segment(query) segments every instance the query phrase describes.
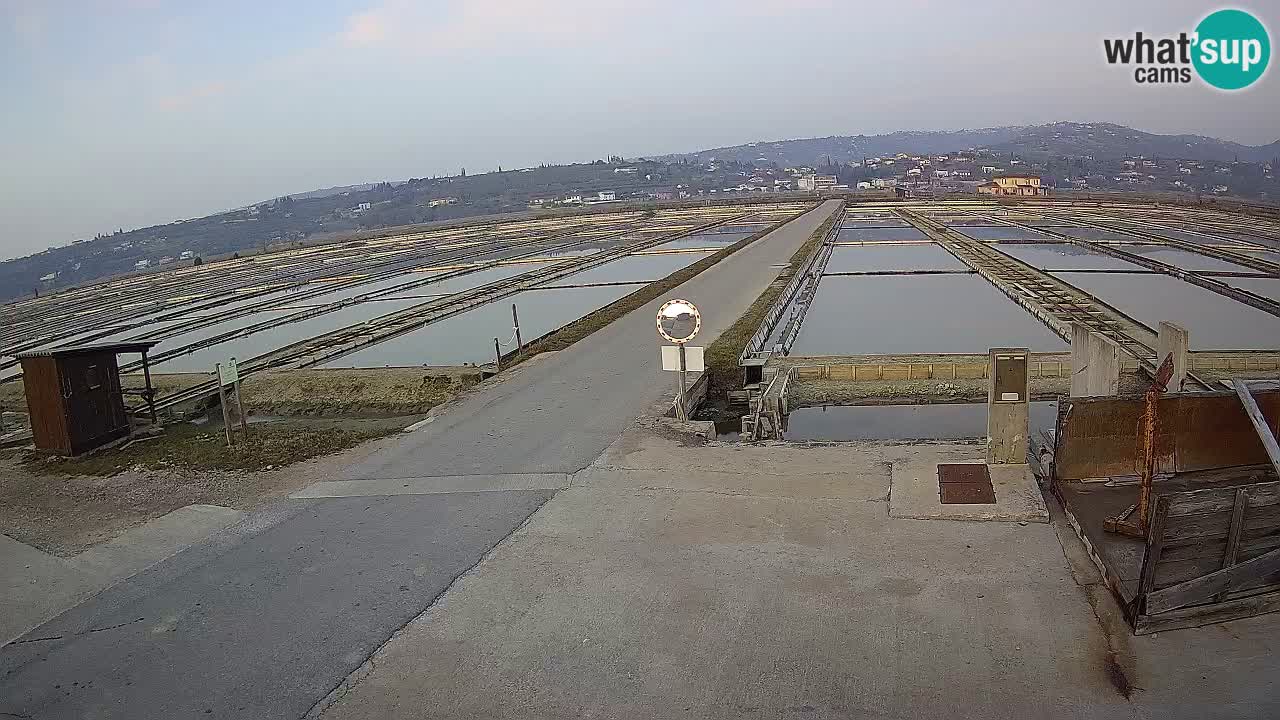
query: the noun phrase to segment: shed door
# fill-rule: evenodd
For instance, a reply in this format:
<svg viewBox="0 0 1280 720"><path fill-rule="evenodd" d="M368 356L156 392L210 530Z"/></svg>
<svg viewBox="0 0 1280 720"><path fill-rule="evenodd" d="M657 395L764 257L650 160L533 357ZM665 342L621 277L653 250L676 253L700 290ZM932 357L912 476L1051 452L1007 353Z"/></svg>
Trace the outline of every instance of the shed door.
<svg viewBox="0 0 1280 720"><path fill-rule="evenodd" d="M99 438L116 430L118 426L110 399L111 388L107 364L101 356L69 357L64 366L64 374L71 391L71 397L67 399L73 445Z"/></svg>

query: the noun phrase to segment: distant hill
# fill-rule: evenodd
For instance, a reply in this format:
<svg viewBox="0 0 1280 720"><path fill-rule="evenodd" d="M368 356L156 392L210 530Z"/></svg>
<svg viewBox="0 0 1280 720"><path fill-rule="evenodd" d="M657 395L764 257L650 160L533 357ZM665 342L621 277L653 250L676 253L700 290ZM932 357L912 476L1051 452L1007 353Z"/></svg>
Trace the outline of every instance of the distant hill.
<svg viewBox="0 0 1280 720"><path fill-rule="evenodd" d="M940 153L982 148L999 152L1040 153L1056 156L1092 156L1100 160L1138 156L1229 162L1236 160L1259 163L1268 162L1280 156L1280 141L1265 145L1253 146L1196 135L1158 135L1110 123L1078 123L1062 122L1036 126L1015 126L953 131L902 131L879 135L837 136L752 143L657 157L665 161L725 161L775 163L782 166L817 166L901 153Z"/></svg>
<svg viewBox="0 0 1280 720"><path fill-rule="evenodd" d="M1197 135L1158 135L1111 123L1061 123L948 131L902 131L893 133L759 142L639 160L616 157L583 164L529 168L480 174L351 185L304 192L198 218L95 237L0 263L0 302L36 292L46 293L143 268L171 267L235 253L260 251L305 242L325 242L354 232L546 207L546 203L611 190L620 201L665 198L747 190L773 190L794 180L784 168L821 167L847 184L871 178L861 159L899 154L940 154L967 151L969 164L1003 167L1017 159L1025 171L1041 173L1050 184L1071 178L1093 189L1212 193L1267 200L1277 197L1274 173L1263 168L1264 163L1280 164L1280 141L1256 147ZM1134 155L1161 161L1141 164L1142 173L1132 173L1134 163L1121 161ZM905 164L876 169L876 177L906 173ZM1196 169L1180 167L1176 160L1196 161Z"/></svg>
<svg viewBox="0 0 1280 720"><path fill-rule="evenodd" d="M708 162L713 158L718 161L773 163L783 166L814 166L860 160L864 157L891 155L899 153L941 153L976 147L988 147L1011 141L1027 129L1020 126L957 131L902 131L880 135L833 136L818 138L758 142L685 153L660 156L654 159L667 162Z"/></svg>
<svg viewBox="0 0 1280 720"><path fill-rule="evenodd" d="M302 193L293 194L290 196L297 200L323 198L346 193L355 192L362 192L370 189L374 187L377 183L366 183L364 184L332 187L323 189L314 190Z"/></svg>
<svg viewBox="0 0 1280 720"><path fill-rule="evenodd" d="M711 173L698 166L626 161L616 157L609 162L544 167L441 178L424 178L332 188L295 194L207 216L99 236L0 263L0 302L38 292L45 293L144 268L176 267L235 253L256 252L303 242L326 241L362 231L526 210L534 200L595 193L602 190L614 190L618 199L643 199L659 192L669 196L677 185L717 188L741 182L734 168Z"/></svg>
<svg viewBox="0 0 1280 720"><path fill-rule="evenodd" d="M1065 122L1026 128L991 149L1018 152L1039 152L1062 156L1093 156L1099 159L1139 156L1204 161L1266 163L1280 156L1280 141L1256 147L1199 135L1159 135L1109 123L1082 124Z"/></svg>

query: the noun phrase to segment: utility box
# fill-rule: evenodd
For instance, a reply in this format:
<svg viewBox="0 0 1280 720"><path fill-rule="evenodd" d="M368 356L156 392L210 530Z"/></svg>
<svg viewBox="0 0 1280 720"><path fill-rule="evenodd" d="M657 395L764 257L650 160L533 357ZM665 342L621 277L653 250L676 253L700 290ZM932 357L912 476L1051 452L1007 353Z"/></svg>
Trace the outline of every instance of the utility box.
<svg viewBox="0 0 1280 720"><path fill-rule="evenodd" d="M17 355L22 364L24 385L34 443L37 448L65 456L80 455L129 435L131 431L131 423L125 408L117 358L118 353L143 353L147 389L139 392L151 403L152 394L145 353L157 342L143 342L74 346L31 351Z"/></svg>
<svg viewBox="0 0 1280 720"><path fill-rule="evenodd" d="M993 349L991 355L993 387L991 401L999 403L1018 402L1026 402L1028 398L1027 350L1011 350Z"/></svg>
<svg viewBox="0 0 1280 720"><path fill-rule="evenodd" d="M1025 348L991 348L989 352L990 379L988 407L988 445L987 460L989 464L1026 464L1029 445L1029 383L1028 364L1029 350Z"/></svg>

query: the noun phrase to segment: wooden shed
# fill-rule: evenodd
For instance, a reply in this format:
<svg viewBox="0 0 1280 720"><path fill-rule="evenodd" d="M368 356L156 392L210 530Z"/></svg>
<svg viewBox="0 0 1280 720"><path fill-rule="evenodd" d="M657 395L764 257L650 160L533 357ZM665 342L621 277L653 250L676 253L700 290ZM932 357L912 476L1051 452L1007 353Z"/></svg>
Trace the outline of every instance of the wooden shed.
<svg viewBox="0 0 1280 720"><path fill-rule="evenodd" d="M125 407L117 357L118 353L142 353L146 389L134 392L151 404L153 399L147 354L157 341L145 341L59 347L19 353L33 438L36 448L67 456L79 455L129 435L131 431L131 422Z"/></svg>

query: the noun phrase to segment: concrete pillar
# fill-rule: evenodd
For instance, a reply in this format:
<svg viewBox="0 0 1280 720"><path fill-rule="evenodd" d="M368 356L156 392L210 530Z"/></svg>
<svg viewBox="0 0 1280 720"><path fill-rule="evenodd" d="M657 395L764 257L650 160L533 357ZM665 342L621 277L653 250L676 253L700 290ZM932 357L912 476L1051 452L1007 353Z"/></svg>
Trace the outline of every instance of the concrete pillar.
<svg viewBox="0 0 1280 720"><path fill-rule="evenodd" d="M1158 328L1158 345L1156 363L1157 369L1169 355L1173 355L1173 374L1167 387L1169 392L1179 392L1183 390L1187 374L1189 343L1189 331L1179 325L1161 321Z"/></svg>
<svg viewBox="0 0 1280 720"><path fill-rule="evenodd" d="M1071 355L1072 371L1070 392L1072 397L1108 396L1117 394L1120 368L1120 347L1113 342L1079 323L1074 323L1072 327L1072 350Z"/></svg>
<svg viewBox="0 0 1280 720"><path fill-rule="evenodd" d="M1070 397L1085 397L1089 395L1088 381L1089 349L1089 340L1092 334L1088 327L1080 323L1072 323L1071 355L1071 374Z"/></svg>
<svg viewBox="0 0 1280 720"><path fill-rule="evenodd" d="M1088 378L1089 394L1096 396L1112 396L1118 393L1120 365L1120 349L1118 345L1106 338L1096 333L1091 336L1089 348L1089 363Z"/></svg>
<svg viewBox="0 0 1280 720"><path fill-rule="evenodd" d="M990 370L988 408L988 434L987 463L992 464L1026 464L1029 444L1029 381L1028 362L1029 352L1027 348L991 348L988 359Z"/></svg>

